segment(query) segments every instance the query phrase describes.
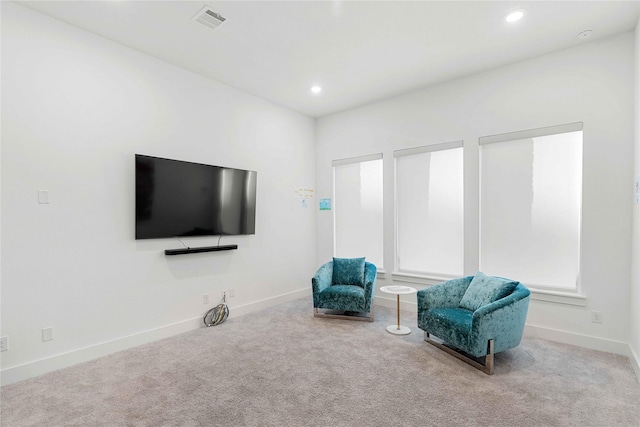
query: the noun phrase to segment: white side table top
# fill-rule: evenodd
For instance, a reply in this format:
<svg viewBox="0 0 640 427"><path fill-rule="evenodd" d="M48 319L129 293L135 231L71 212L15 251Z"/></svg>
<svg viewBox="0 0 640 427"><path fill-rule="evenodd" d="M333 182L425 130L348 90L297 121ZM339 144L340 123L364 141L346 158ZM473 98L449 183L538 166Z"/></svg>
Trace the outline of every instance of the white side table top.
<svg viewBox="0 0 640 427"><path fill-rule="evenodd" d="M389 286L384 286L380 288L381 291L387 293L396 294L396 295L417 293L417 289L412 287L407 286L391 285Z"/></svg>

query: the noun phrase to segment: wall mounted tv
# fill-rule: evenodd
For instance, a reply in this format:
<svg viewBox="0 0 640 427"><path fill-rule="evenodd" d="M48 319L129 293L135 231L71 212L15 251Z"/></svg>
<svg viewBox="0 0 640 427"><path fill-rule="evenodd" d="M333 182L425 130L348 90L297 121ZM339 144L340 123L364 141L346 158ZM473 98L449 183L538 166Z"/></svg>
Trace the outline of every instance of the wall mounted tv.
<svg viewBox="0 0 640 427"><path fill-rule="evenodd" d="M145 239L198 236L247 235L255 234L256 200L256 189L257 173L253 171L181 161L135 154L136 186L135 229L136 239Z"/></svg>

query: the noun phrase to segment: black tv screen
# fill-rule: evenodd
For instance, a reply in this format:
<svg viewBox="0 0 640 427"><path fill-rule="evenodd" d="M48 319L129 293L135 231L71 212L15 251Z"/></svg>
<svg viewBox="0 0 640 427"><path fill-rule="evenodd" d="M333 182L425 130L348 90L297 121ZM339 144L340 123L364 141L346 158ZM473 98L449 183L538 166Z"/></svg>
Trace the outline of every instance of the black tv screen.
<svg viewBox="0 0 640 427"><path fill-rule="evenodd" d="M180 161L136 154L135 158L136 182L136 220L135 229L136 239L146 239L193 236L242 235L255 234L256 196L257 173L253 171Z"/></svg>

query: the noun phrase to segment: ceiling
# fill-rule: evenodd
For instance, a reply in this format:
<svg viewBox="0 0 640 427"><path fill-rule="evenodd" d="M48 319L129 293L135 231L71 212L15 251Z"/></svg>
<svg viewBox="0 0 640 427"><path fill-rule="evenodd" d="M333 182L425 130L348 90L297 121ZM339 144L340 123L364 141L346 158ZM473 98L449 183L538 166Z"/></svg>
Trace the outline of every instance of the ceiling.
<svg viewBox="0 0 640 427"><path fill-rule="evenodd" d="M312 117L319 117L550 52L567 48L634 29L639 13L640 1L305 1L50 1L17 1L25 6L202 75ZM225 17L226 21L214 30L191 20L206 4ZM528 13L518 23L506 23L503 18L508 11L523 6ZM594 30L590 38L578 38L580 31ZM312 94L309 88L319 84L323 89L320 94Z"/></svg>

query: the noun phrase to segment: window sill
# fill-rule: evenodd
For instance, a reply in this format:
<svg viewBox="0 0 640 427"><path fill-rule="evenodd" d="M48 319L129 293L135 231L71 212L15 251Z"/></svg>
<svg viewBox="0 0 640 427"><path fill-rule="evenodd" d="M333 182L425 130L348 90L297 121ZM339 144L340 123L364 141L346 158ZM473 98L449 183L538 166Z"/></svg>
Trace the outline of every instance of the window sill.
<svg viewBox="0 0 640 427"><path fill-rule="evenodd" d="M587 307L587 298L585 295L574 293L544 290L535 289L531 289L531 300L549 302L559 304L563 304L583 307Z"/></svg>
<svg viewBox="0 0 640 427"><path fill-rule="evenodd" d="M409 283L428 286L443 282L454 278L456 277L441 277L433 275L421 275L397 272L393 272L391 275L393 281L396 282Z"/></svg>

